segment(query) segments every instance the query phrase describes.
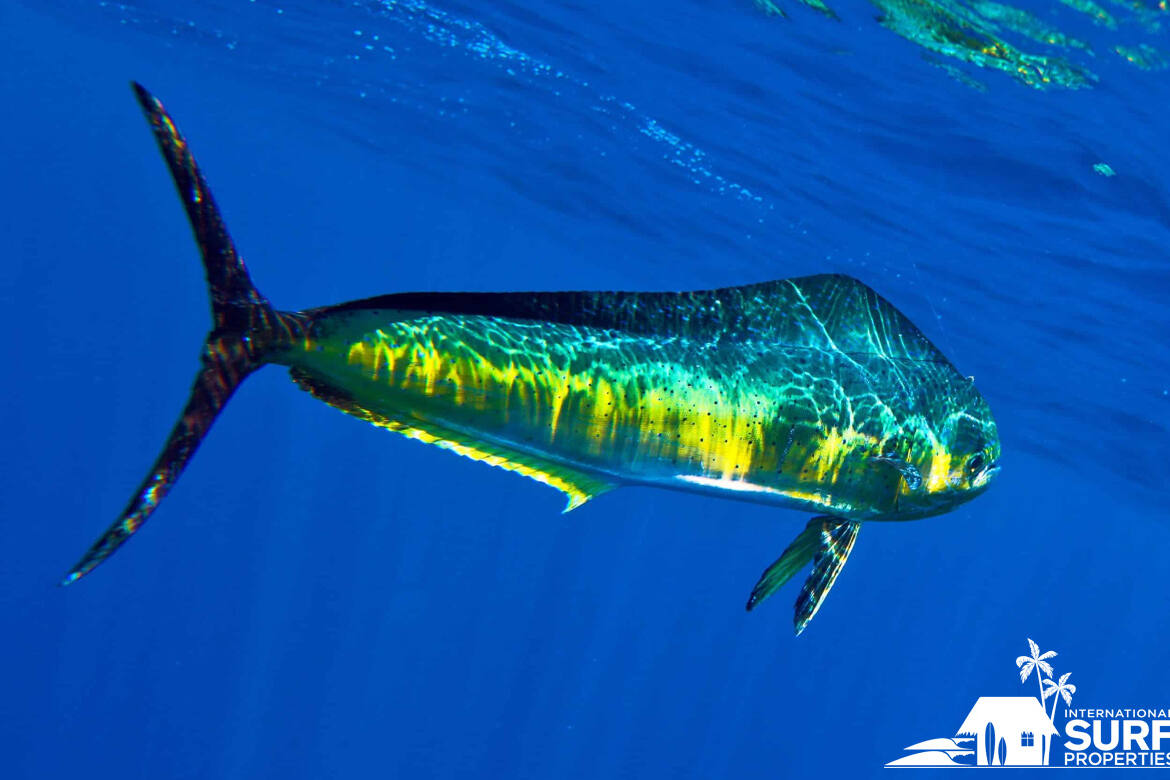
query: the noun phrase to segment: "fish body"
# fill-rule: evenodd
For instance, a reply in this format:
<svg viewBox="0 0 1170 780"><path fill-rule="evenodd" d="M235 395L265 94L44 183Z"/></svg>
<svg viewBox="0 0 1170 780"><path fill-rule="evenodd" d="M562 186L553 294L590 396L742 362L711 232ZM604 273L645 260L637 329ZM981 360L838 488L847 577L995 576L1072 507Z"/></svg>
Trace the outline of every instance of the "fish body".
<svg viewBox="0 0 1170 780"><path fill-rule="evenodd" d="M156 98L135 86L182 197L202 252L212 297L213 323L191 398L161 456L126 510L65 579L72 583L110 555L154 512L239 382L266 363L286 365L297 385L341 410L386 429L531 477L564 492L570 509L621 485L645 485L703 493L819 513L761 578L747 604L750 610L810 561L814 565L797 604L797 633L813 617L844 564L863 521L917 519L946 511L984 491L996 471L1000 450L994 419L980 394L903 314L869 287L847 276L828 274L694 292L399 293L298 312L277 312L253 286L186 143Z"/></svg>
<svg viewBox="0 0 1170 780"><path fill-rule="evenodd" d="M327 402L391 429L523 471L567 492L571 508L617 484L640 484L708 493L856 519L909 519L945 509L962 465L953 458L949 439L964 423L966 409L981 402L971 383L943 361L918 330L873 291L847 276L826 275L684 294L611 292L388 295L304 314L304 339L271 359L290 365L299 384ZM891 460L919 470L923 483L916 491Z"/></svg>

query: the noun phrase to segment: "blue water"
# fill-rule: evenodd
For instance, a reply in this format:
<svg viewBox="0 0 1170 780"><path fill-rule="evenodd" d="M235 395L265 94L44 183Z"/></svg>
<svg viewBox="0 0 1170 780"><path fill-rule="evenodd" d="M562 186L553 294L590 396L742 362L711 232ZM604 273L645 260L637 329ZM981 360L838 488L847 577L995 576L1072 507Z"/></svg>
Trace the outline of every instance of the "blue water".
<svg viewBox="0 0 1170 780"><path fill-rule="evenodd" d="M874 7L856 0L835 4L839 23L793 5L788 20L762 15L748 0L623 3L161 2L31 1L0 6L0 182L0 330L4 335L0 515L7 548L0 569L0 776L7 778L650 778L873 777L908 744L953 734L977 696L1034 695L1012 663L1032 636L1073 676L1081 706L1170 706L1167 469L1170 459L1170 74L1136 69L1108 51L1111 40L1140 40L1170 50L1167 32L1105 31L1057 3L1025 6L1096 44L1093 89L1042 91L956 63L986 89L960 83L873 20ZM188 391L208 317L202 273L179 202L126 82L140 79L164 100L192 144L260 288L281 308L302 308L399 290L690 289L833 271L859 276L905 311L978 386L997 415L1005 468L988 494L942 518L867 527L830 598L803 636L791 636L792 585L752 614L742 611L750 587L807 520L798 513L654 489L624 488L562 516L563 497L541 485L375 429L312 400L273 368L248 379L148 528L91 577L65 590L53 584L122 507L159 449Z"/></svg>

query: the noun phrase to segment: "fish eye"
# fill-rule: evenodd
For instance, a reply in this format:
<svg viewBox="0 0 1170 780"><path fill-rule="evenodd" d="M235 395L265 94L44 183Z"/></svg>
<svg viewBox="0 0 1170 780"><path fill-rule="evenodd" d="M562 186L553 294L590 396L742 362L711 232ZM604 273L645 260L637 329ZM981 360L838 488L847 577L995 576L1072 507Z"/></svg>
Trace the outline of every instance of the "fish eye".
<svg viewBox="0 0 1170 780"><path fill-rule="evenodd" d="M979 472L983 467L985 460L983 453L977 453L968 460L967 469L972 474Z"/></svg>

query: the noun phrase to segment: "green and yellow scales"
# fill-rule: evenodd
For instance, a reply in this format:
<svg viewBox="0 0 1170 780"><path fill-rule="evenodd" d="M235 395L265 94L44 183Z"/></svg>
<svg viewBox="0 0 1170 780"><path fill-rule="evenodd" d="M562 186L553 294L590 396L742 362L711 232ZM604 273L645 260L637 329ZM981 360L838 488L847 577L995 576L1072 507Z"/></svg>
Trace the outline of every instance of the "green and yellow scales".
<svg viewBox="0 0 1170 780"><path fill-rule="evenodd" d="M330 405L389 430L531 477L566 493L568 510L621 485L645 485L712 494L818 513L758 582L747 603L750 610L808 563L814 564L795 608L798 634L813 617L844 563L863 521L918 519L947 511L984 490L996 472L1000 448L995 425L985 400L911 322L870 288L848 276L822 275L700 292L411 293L386 295L297 313L276 312L252 284L187 145L156 98L134 85L187 209L205 263L215 319L192 395L160 458L123 514L65 578L70 583L94 568L140 527L170 488L233 391L247 374L268 363L287 365L296 383Z"/></svg>

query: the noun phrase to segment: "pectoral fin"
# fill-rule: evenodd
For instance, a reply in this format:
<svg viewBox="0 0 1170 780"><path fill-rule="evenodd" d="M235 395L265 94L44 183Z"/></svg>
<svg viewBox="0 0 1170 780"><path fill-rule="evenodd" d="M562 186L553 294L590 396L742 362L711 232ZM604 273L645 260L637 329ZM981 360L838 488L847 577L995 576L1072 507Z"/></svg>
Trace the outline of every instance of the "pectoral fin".
<svg viewBox="0 0 1170 780"><path fill-rule="evenodd" d="M890 456L880 456L872 458L876 462L883 463L898 472L905 481L907 486L910 491L916 491L921 488L923 481L921 473L918 468L904 460Z"/></svg>
<svg viewBox="0 0 1170 780"><path fill-rule="evenodd" d="M819 516L811 519L804 530L792 542L777 561L767 568L753 589L746 606L748 612L778 589L811 560L813 567L795 604L794 628L797 635L801 633L819 609L845 563L856 539L861 523L828 516Z"/></svg>
<svg viewBox="0 0 1170 780"><path fill-rule="evenodd" d="M816 614L843 567L855 543L861 523L856 521L847 521L824 516L821 531L820 546L813 562L813 568L796 601L794 623L795 632L798 636Z"/></svg>
<svg viewBox="0 0 1170 780"><path fill-rule="evenodd" d="M792 576L806 565L813 557L820 545L822 517L815 517L808 522L805 528L789 545L778 559L765 570L754 587L746 605L746 610L751 611L761 602L785 584Z"/></svg>

